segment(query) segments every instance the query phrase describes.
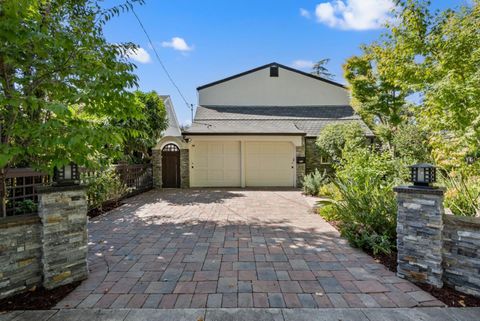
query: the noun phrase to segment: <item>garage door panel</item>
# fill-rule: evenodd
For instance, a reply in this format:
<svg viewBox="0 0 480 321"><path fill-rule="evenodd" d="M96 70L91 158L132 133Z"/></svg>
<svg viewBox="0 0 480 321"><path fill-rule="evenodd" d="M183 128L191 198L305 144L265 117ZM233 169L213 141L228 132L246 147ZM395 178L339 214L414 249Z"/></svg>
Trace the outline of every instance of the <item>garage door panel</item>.
<svg viewBox="0 0 480 321"><path fill-rule="evenodd" d="M295 150L293 144L286 142L246 142L246 157L245 172L246 186L294 186L294 154Z"/></svg>
<svg viewBox="0 0 480 321"><path fill-rule="evenodd" d="M191 149L191 163L193 167L191 169L192 187L222 187L220 186L236 187L241 186L241 178L240 145L240 141L223 142L209 141L207 142L196 142Z"/></svg>

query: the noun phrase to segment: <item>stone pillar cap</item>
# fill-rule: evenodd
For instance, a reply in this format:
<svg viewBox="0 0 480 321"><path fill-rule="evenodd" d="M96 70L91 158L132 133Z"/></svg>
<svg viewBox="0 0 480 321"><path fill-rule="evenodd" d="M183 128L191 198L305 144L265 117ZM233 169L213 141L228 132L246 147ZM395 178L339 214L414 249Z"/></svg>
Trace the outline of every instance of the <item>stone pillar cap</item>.
<svg viewBox="0 0 480 321"><path fill-rule="evenodd" d="M443 187L428 187L408 186L398 186L393 188L394 191L398 193L418 194L439 195L443 195L446 189Z"/></svg>

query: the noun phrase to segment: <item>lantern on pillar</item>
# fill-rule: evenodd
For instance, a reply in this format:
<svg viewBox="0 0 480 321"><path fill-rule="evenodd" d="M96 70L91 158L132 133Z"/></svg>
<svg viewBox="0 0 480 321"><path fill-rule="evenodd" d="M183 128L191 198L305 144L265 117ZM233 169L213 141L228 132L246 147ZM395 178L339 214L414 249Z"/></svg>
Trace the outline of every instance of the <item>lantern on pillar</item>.
<svg viewBox="0 0 480 321"><path fill-rule="evenodd" d="M410 166L410 173L411 181L414 186L421 187L432 187L432 183L436 182L436 168L434 165L426 163L421 163Z"/></svg>
<svg viewBox="0 0 480 321"><path fill-rule="evenodd" d="M54 167L54 175L53 179L54 185L59 186L67 186L76 185L80 184L80 174L78 169L78 165L72 162L60 168L58 167Z"/></svg>

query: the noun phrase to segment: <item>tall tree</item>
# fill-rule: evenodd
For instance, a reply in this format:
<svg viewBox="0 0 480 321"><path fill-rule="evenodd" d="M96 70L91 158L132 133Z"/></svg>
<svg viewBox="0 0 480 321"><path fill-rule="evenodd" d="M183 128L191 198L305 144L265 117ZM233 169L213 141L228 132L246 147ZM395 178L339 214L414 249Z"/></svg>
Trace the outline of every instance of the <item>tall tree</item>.
<svg viewBox="0 0 480 321"><path fill-rule="evenodd" d="M0 111L0 179L3 185L6 167L24 164L49 171L55 166L61 166L71 161L84 165L91 166L108 160L119 149L110 147L121 143L129 129L114 125L124 120L142 118L138 101L130 89L137 86L137 78L133 73L135 65L128 61L128 53L138 49L133 43L108 43L103 34L104 23L114 16L132 8L132 3L141 1L131 0L105 11L100 5L101 0L2 0L0 4ZM3 194L6 189L0 188Z"/></svg>
<svg viewBox="0 0 480 321"><path fill-rule="evenodd" d="M149 160L151 155L151 150L156 144L162 135L162 132L166 129L168 124L165 106L160 96L155 91L147 92L135 91L134 93L141 106L141 112L144 116L144 119L129 119L122 122L122 126L129 130L123 145L124 147L124 157L133 162L143 162Z"/></svg>
<svg viewBox="0 0 480 321"><path fill-rule="evenodd" d="M325 58L320 60L313 65L312 69L311 74L331 80L335 78L333 74L329 72L328 68L325 66L329 63L330 59L329 58Z"/></svg>
<svg viewBox="0 0 480 321"><path fill-rule="evenodd" d="M423 106L420 110L419 119L420 125L429 130L431 134L430 141L434 150L434 156L439 163L449 167L456 167L465 165L465 159L473 157L474 162L471 166L480 175L480 48L480 0L474 0L472 6L464 6L456 11L446 11L438 17L427 38L428 51L420 72L424 77L425 81L421 89L424 93Z"/></svg>
<svg viewBox="0 0 480 321"><path fill-rule="evenodd" d="M480 1L476 0L470 5L465 5L455 10L448 10L438 13L430 13L430 1L414 0L399 1L394 23L387 26L387 30L380 41L363 47L363 54L350 58L344 66L345 76L352 91L353 105L366 120L390 143L395 142L394 137L400 124L417 124L426 134L437 163L451 168L465 165L465 159L472 155L480 156L480 109L477 104L480 99L479 73L480 63ZM480 161L476 160L476 170L480 170Z"/></svg>

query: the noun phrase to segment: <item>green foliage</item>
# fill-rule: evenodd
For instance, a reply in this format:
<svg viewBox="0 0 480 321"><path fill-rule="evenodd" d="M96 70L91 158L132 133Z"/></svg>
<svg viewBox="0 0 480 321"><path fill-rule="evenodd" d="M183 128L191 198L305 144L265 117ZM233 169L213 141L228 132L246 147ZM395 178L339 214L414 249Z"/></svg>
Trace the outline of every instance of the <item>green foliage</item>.
<svg viewBox="0 0 480 321"><path fill-rule="evenodd" d="M329 63L330 59L326 58L327 59L322 59L313 65L311 74L328 79L332 80L335 76L333 74L329 72L328 68L325 66Z"/></svg>
<svg viewBox="0 0 480 321"><path fill-rule="evenodd" d="M402 181L403 171L399 170L403 167L392 156L390 152L376 152L366 148L361 148L356 150L345 152L343 161L337 170L337 176L334 181L342 200L332 202L334 214L330 214L338 219L341 234L348 239L351 244L377 253L381 252L388 253L395 247L396 231L396 217L397 207L393 187Z"/></svg>
<svg viewBox="0 0 480 321"><path fill-rule="evenodd" d="M354 149L365 146L366 143L364 131L359 123L353 122L348 123L332 124L325 126L318 137L316 143L320 150L325 153L335 162L339 162L342 157L342 153L344 149Z"/></svg>
<svg viewBox="0 0 480 321"><path fill-rule="evenodd" d="M453 214L463 216L476 216L480 217L480 177L465 177L465 175L461 173L451 174L448 176L443 177L443 182L447 188L445 195L445 206L451 210Z"/></svg>
<svg viewBox="0 0 480 321"><path fill-rule="evenodd" d="M134 44L108 43L102 33L105 21L131 7L131 2L105 11L100 5L100 1L90 0L59 0L45 1L23 0L4 0L0 6L0 43L0 124L0 169L22 163L47 171L72 161L90 168L106 162L122 151L115 146L121 146L125 136L131 130L115 125L123 121L143 118L138 101L130 89L137 87L137 78L134 74L135 65L128 61L128 54L137 49Z"/></svg>
<svg viewBox="0 0 480 321"><path fill-rule="evenodd" d="M310 195L317 196L322 185L326 184L327 183L329 179L325 171L322 174L317 168L315 171L305 176L303 182L303 189L305 194Z"/></svg>
<svg viewBox="0 0 480 321"><path fill-rule="evenodd" d="M432 149L431 153L437 164L450 171L464 166L466 156L480 154L480 109L477 104L480 99L480 76L478 72L480 63L480 0L475 0L456 9L430 13L430 1L414 0L399 1L394 24L387 25L387 30L379 40L362 48L363 54L349 58L344 66L345 77L351 90L353 106L371 127L387 148L399 154L414 159L423 158L424 151L409 149L404 137L396 138L405 130L414 134L417 127L416 146L429 144ZM418 126L405 128L410 123ZM478 164L477 175L480 170Z"/></svg>
<svg viewBox="0 0 480 321"><path fill-rule="evenodd" d="M161 137L162 131L166 129L168 124L165 106L159 95L154 91L146 93L139 91L134 92L136 98L139 102L140 112L144 115L144 119L137 119L133 118L121 122L120 126L128 130L124 142L124 155L128 160L136 163L143 162L151 157L151 148L153 148Z"/></svg>
<svg viewBox="0 0 480 321"><path fill-rule="evenodd" d="M126 185L121 180L113 167L108 168L108 169L98 172L98 175L86 177L82 179L87 184L87 195L90 208L97 208L102 209L102 205L107 201L116 201L128 192Z"/></svg>
<svg viewBox="0 0 480 321"><path fill-rule="evenodd" d="M336 208L334 204L328 204L328 203L323 205L318 208L318 214L321 216L326 220L330 222L339 220L339 218L337 214L338 213Z"/></svg>
<svg viewBox="0 0 480 321"><path fill-rule="evenodd" d="M330 182L330 183L322 185L320 188L318 195L320 196L327 197L333 200L340 200L341 198L341 196L337 187L333 182Z"/></svg>
<svg viewBox="0 0 480 321"><path fill-rule="evenodd" d="M15 213L16 215L25 214L36 213L38 208L38 205L34 202L31 200L22 200L24 201L15 202Z"/></svg>
<svg viewBox="0 0 480 321"><path fill-rule="evenodd" d="M464 164L466 156L470 154L478 154L480 150L480 109L478 104L480 100L480 75L479 71L480 61L480 1L474 0L471 6L464 6L457 11L446 11L438 16L426 40L428 51L425 56L425 62L420 67L425 76L422 88L424 92L424 105L420 112L419 123L431 132L431 143L437 163L445 167L455 168L460 164Z"/></svg>
<svg viewBox="0 0 480 321"><path fill-rule="evenodd" d="M417 125L404 123L399 126L398 127L392 139L392 144L394 148L394 152L395 156L403 160L404 163L409 164L413 164L423 162L431 162L431 157L430 148L428 145L428 135L420 128Z"/></svg>

